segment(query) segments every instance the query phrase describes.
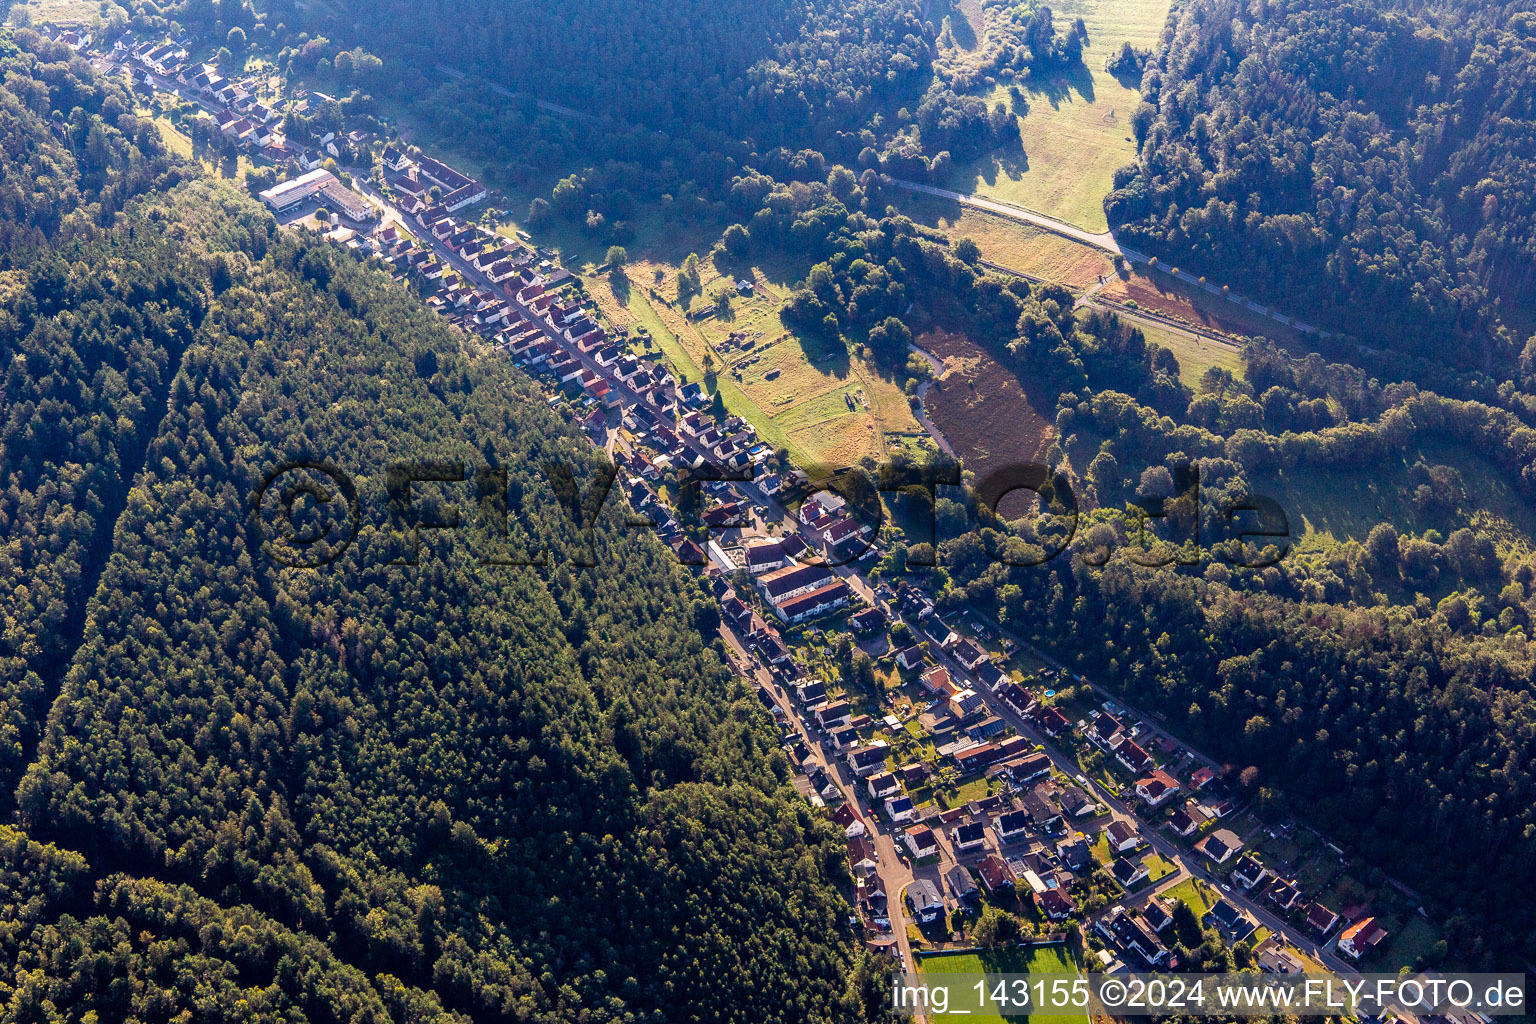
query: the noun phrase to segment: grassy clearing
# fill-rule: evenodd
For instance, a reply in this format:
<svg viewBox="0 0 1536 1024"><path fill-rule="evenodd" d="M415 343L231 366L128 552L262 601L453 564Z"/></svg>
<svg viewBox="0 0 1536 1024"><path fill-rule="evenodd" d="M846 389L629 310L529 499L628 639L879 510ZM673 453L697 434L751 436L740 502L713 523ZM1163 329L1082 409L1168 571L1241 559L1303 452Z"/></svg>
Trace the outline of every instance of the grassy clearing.
<svg viewBox="0 0 1536 1024"><path fill-rule="evenodd" d="M1465 525L1490 533L1501 556L1530 552L1536 531L1536 512L1520 499L1500 470L1471 450L1433 442L1368 468L1328 469L1299 468L1294 471L1255 475L1251 482L1257 491L1274 497L1286 511L1301 554L1329 541L1364 540L1372 527L1385 521L1404 533L1421 533L1433 529L1445 536ZM1421 509L1413 500L1407 469L1421 456L1428 465L1443 464L1455 467L1462 475L1466 497L1453 509Z"/></svg>
<svg viewBox="0 0 1536 1024"><path fill-rule="evenodd" d="M154 122L168 148L181 157L189 159L193 157L193 145L191 139L163 116L154 118Z"/></svg>
<svg viewBox="0 0 1536 1024"><path fill-rule="evenodd" d="M1078 976L1078 968L1065 945L1046 946L1022 946L974 952L929 954L919 958L918 967L924 974L973 975L978 979L990 974L1021 974ZM1024 1015L1018 1014L1003 1015L989 1005L990 1010L979 1013L933 1014L935 1022L964 1021L985 1024L1026 1021L1036 1024L1082 1024L1087 1018L1086 1012ZM951 998L956 1005L965 994L974 998L974 993L968 991Z"/></svg>
<svg viewBox="0 0 1536 1024"><path fill-rule="evenodd" d="M1142 331L1148 342L1159 345L1170 350L1178 360L1181 380L1189 387L1195 388L1206 371L1214 366L1227 370L1241 380L1247 371L1240 351L1235 345L1224 344L1192 336L1183 332L1144 321L1134 321L1135 325Z"/></svg>
<svg viewBox="0 0 1536 1024"><path fill-rule="evenodd" d="M1111 189L1114 172L1133 159L1136 148L1129 121L1140 100L1139 82L1118 80L1103 69L1104 61L1126 42L1152 49L1167 20L1170 0L1062 0L1051 5L1059 26L1081 15L1091 34L1083 55L1084 66L1023 89L1028 108L1020 120L1023 151L996 153L961 169L957 186L1060 218L1094 232L1107 230L1102 201ZM988 104L1009 100L1008 90L1000 87L987 97Z"/></svg>
<svg viewBox="0 0 1536 1024"><path fill-rule="evenodd" d="M1054 426L1039 413L1016 376L996 361L985 349L961 335L934 330L919 337L916 343L942 360L945 372L924 396L924 408L967 468L983 476L994 466L1034 461L1054 435Z"/></svg>
<svg viewBox="0 0 1536 1024"><path fill-rule="evenodd" d="M90 24L99 19L101 8L100 4L89 0L30 0L14 5L9 19L13 24L23 17L30 17L32 24L52 23L63 24L83 23Z"/></svg>
<svg viewBox="0 0 1536 1024"><path fill-rule="evenodd" d="M672 368L686 380L703 380L720 391L728 408L751 422L766 442L788 449L798 465L838 468L854 464L865 455L882 457L892 445L907 444L906 437L888 438L888 432L905 436L921 430L899 385L855 353L823 355L784 328L778 312L790 283L801 271L790 266L733 268L726 275L709 260L701 261L703 296L692 298L690 310L710 309L722 290L732 293L730 312L701 319L688 316L677 301L675 266L647 257L627 266L628 286L606 274L589 276L590 290L611 322L648 329ZM749 294L737 289L740 279L753 281Z"/></svg>
<svg viewBox="0 0 1536 1024"><path fill-rule="evenodd" d="M164 114L152 118L168 148L184 158L196 159L208 173L216 177L243 181L247 175L257 164L242 152L235 160L223 160L215 161L196 154L191 138ZM148 111L140 111L147 116Z"/></svg>
<svg viewBox="0 0 1536 1024"><path fill-rule="evenodd" d="M977 243L985 260L1031 276L1062 284L1077 291L1090 286L1102 275L1110 274L1114 267L1101 251L1047 231L935 196L910 192L900 203L901 211L915 221L943 232L952 240L967 236Z"/></svg>

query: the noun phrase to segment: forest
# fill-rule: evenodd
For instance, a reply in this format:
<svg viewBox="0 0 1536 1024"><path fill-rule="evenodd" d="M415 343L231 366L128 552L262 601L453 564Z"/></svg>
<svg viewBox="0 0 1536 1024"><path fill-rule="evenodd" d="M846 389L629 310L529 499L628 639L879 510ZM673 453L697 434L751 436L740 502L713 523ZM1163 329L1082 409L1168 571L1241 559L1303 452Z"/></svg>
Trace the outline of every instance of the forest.
<svg viewBox="0 0 1536 1024"><path fill-rule="evenodd" d="M5 708L9 729L4 796L20 827L0 829L0 996L15 1019L204 1019L622 1021L863 1019L870 964L853 950L840 835L794 794L771 724L696 623L708 620L708 595L647 532L626 531L613 511L596 526L599 570L572 568L567 553L580 539L537 466L551 457L595 473L592 449L547 409L530 380L437 319L411 292L336 248L283 233L256 202L164 157L84 62L20 31L3 63L5 104L27 144L7 159L51 163L80 197L113 195L114 215L48 217L47 196L16 200L14 229L30 241L5 254L2 334L7 416L0 457L6 475ZM263 555L250 490L274 462L323 456L353 471L368 502L356 545L323 572L286 568ZM390 565L409 545L384 500L384 466L413 457L505 465L514 517L507 537L474 532L427 546L414 569ZM550 570L481 565L496 546L550 552ZM39 113L72 108L80 131L60 131ZM156 163L170 190L132 190Z"/></svg>
<svg viewBox="0 0 1536 1024"><path fill-rule="evenodd" d="M986 344L1033 394L1054 400L1056 435L1045 461L1059 467L1075 432L1104 440L1072 484L1086 510L1070 555L1038 564L1060 539L1034 518L1006 524L974 500L938 499L939 566L929 571L894 526L878 574L914 571L928 575L946 608L981 608L1139 703L1164 710L1172 727L1215 756L1257 769L1262 803L1327 829L1378 869L1413 884L1447 923L1449 944L1469 963L1488 967L1510 953L1536 954L1536 919L1528 902L1508 899L1507 882L1536 870L1532 786L1536 709L1530 631L1536 623L1536 568L1526 548L1476 528L1410 534L1381 523L1364 541L1334 540L1260 569L1247 550L1219 531L1196 538L1210 556L1176 566L1178 533L1162 546L1164 568L1149 570L1131 562L1135 501L1172 496L1171 518L1187 537L1192 527L1170 486L1180 463L1199 462L1201 515L1207 524L1276 467L1302 473L1340 467L1366 474L1429 441L1485 454L1527 503L1536 495L1536 430L1529 426L1528 396L1507 386L1454 398L1254 340L1244 351L1244 378L1215 368L1193 387L1180 380L1174 356L1110 313L1075 308L1064 288L988 273L905 218L864 213L880 203L877 181L839 198L833 186L773 185L748 223L752 245L793 244L818 262L785 310L822 343L865 344L895 363L905 325L888 311L914 303L928 317ZM1421 460L1409 469L1415 500L1426 507L1476 502L1457 468Z"/></svg>
<svg viewBox="0 0 1536 1024"><path fill-rule="evenodd" d="M1536 202L1529 187L1536 170L1536 22L1521 6L1445 0L1427 3L1321 3L1291 0L1254 7L1230 0L1203 0L1183 6L1142 79L1144 102L1133 118L1140 158L1121 171L1105 207L1121 238L1163 258L1214 274L1289 310L1304 310L1368 347L1429 358L1502 376L1512 371L1535 324L1529 315L1536 297Z"/></svg>

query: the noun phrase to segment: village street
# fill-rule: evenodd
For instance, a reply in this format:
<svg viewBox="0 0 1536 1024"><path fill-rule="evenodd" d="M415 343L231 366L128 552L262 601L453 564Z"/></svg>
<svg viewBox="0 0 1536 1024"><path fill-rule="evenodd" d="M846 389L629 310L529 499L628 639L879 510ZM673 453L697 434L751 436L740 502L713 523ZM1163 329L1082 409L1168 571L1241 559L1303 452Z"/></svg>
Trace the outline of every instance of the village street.
<svg viewBox="0 0 1536 1024"><path fill-rule="evenodd" d="M1126 803L1082 775L1074 760L985 686L977 690L988 710L1044 749L1058 769L1081 784L1110 811L1110 818L1134 824L1152 850L1175 866L1175 873L1146 891L1122 898L1118 903L1141 904L1154 893L1191 876L1210 878L1204 863L1140 821ZM876 823L874 814L866 814L881 862L881 876L887 887L893 932L903 955L909 957L902 894L915 875L897 852L895 832ZM733 637L733 646L791 720L854 806L860 806L858 781L836 758L825 755L772 675ZM419 233L420 240L473 285L507 301L548 337L564 342L558 333L517 299L511 289L492 283L485 275L430 233ZM781 532L796 532L816 551L820 541L780 500L763 492L755 482L731 483L730 490L749 505L761 524L778 523ZM1307 940L1257 901L1237 892L1223 890L1224 897L1252 915L1254 919L1334 969L1346 969L1343 960ZM899 611L880 598L856 562L831 567L867 605L878 608L894 622L901 618ZM600 366L591 354L571 348L571 354L585 367L608 382L618 397L621 410L633 406L639 396L608 367ZM957 862L948 837L939 829L941 861L919 872L937 881L945 868ZM949 652L934 644L931 652L937 663L963 678L968 674ZM385 217L405 223L405 215L371 188L367 197L382 209ZM713 462L713 455L680 431L678 436L691 457ZM1046 664L1057 665L1053 658L1039 655ZM1209 758L1195 754L1203 763L1214 764ZM980 856L965 858L969 867ZM1113 695L1094 685L1108 699ZM1167 734L1153 726L1159 737Z"/></svg>

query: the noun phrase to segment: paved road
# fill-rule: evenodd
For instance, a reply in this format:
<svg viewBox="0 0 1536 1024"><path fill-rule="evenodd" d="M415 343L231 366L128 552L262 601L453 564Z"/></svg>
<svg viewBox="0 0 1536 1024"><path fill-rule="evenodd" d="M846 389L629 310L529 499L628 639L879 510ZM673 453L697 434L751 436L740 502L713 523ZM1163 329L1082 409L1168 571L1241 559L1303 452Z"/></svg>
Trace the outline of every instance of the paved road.
<svg viewBox="0 0 1536 1024"><path fill-rule="evenodd" d="M870 813L862 789L862 781L851 773L841 759L828 754L822 743L804 724L792 699L774 675L761 665L729 626L722 623L720 634L737 659L741 670L765 689L807 748L806 771L819 764L836 783L848 805L860 812L876 851L877 873L883 884L887 897L887 912L893 940L899 952L903 967L910 970L915 963L907 931L905 889L918 877L930 878L943 889L940 872L950 863L947 859L915 871L909 860L898 849L894 829Z"/></svg>
<svg viewBox="0 0 1536 1024"><path fill-rule="evenodd" d="M1041 213L987 198L900 179L891 179L891 183L904 189L937 196L1037 227L1124 258L1130 262L1147 263L1150 257L1139 250L1120 244L1110 232L1095 233ZM1303 333L1314 334L1327 338L1329 334L1308 323L1242 297L1235 292L1223 293L1221 286L1185 271L1174 268L1165 271L1185 283L1217 297L1222 297L1249 310Z"/></svg>
<svg viewBox="0 0 1536 1024"><path fill-rule="evenodd" d="M892 928L899 949L911 964L910 949L906 940L903 891L915 876L896 852L894 835L879 826L873 815L865 814L882 862L881 877L886 882ZM787 695L767 671L737 642L732 644L780 705L855 808L863 806L858 781L836 757L829 757L806 731ZM1143 826L1124 802L1090 780L1089 791L1110 809L1112 817L1135 823L1154 851L1176 865L1181 874L1207 874L1202 863L1190 869L1190 855L1153 830ZM989 709L1045 750L1055 765L1069 777L1082 775L1075 761L983 685L978 691ZM426 231L416 235L469 280L495 294L502 295L543 332L554 339L560 336L514 298L507 288L496 285ZM763 493L755 483L737 483L734 488L766 514L811 541L812 534L778 500ZM883 609L893 620L900 617L895 609L879 599L854 563L833 568L867 604ZM1286 924L1262 906L1234 892L1227 896L1279 935L1294 942ZM629 387L571 346L581 363L611 382L625 402L632 403L636 397ZM947 846L947 836L940 836L945 855L939 864L918 871L938 882L941 870L955 862ZM933 645L935 659L963 679L970 676L949 653ZM1315 947L1307 951L1335 970L1347 969L1342 961ZM1137 713L1158 736L1167 735L1145 714ZM1042 661L1064 670L1064 666L1041 652L1035 651ZM694 454L702 454L684 435L679 435ZM372 196L388 210L394 208L380 197ZM1112 699L1120 699L1089 683ZM1196 753L1198 759L1213 764Z"/></svg>
<svg viewBox="0 0 1536 1024"><path fill-rule="evenodd" d="M892 183L902 188L948 199L1011 219L1029 224L1136 262L1146 262L1148 258L1138 250L1121 246L1109 232L1094 233L1052 217L1019 207L978 196L899 179L892 179Z"/></svg>
<svg viewBox="0 0 1536 1024"><path fill-rule="evenodd" d="M1200 855L1181 849L1156 829L1143 824L1125 802L1111 794L1096 782L1089 786L1099 800L1111 808L1113 816L1133 823L1155 852L1176 865L1182 877L1195 876L1215 884L1207 865ZM977 611L977 617L987 622L999 635L1013 639L1037 658L1066 675L1090 686L1103 699L1112 701L1142 722L1155 737L1170 739L1199 763L1217 769L1219 764L1171 735L1149 714L1129 704L1120 696L1085 678L1081 678L1061 663ZM1301 933L1273 912L1261 901L1235 891L1222 893L1229 901L1248 911L1274 933L1335 971L1351 971L1353 967ZM991 710L1043 746L1054 762L1071 776L1080 774L1075 761L1056 748L1052 740L1039 733L1003 702L982 687L978 691Z"/></svg>

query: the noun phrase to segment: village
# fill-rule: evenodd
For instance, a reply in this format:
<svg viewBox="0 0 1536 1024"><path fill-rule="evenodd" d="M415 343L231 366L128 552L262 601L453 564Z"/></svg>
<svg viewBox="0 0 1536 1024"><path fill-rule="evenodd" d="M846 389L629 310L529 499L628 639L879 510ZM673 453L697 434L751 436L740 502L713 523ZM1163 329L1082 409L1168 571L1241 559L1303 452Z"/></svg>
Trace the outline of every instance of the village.
<svg viewBox="0 0 1536 1024"><path fill-rule="evenodd" d="M1176 970L1179 921L1186 913L1243 949L1250 964L1272 972L1399 968L1430 928L1412 894L1387 880L1363 884L1367 871L1303 826L1262 821L1241 768L1213 762L1167 735L1155 722L973 610L946 608L918 585L874 571L888 541L832 491L809 492L809 479L699 383L680 383L645 332L612 327L555 253L477 222L470 215L495 195L473 177L396 139L356 132L297 147L281 136L279 108L254 80L226 80L183 39L99 41L78 30L56 30L56 39L118 66L139 87L194 99L219 136L283 172L260 196L282 223L310 229L425 295L430 307L543 382L550 403L612 459L624 499L681 559L705 573L723 611L721 635L735 665L776 721L800 791L843 831L857 923L869 944L911 967L925 953L974 947L973 929L989 904L1017 916L1029 941L1062 942L1080 929L1087 970Z"/></svg>

